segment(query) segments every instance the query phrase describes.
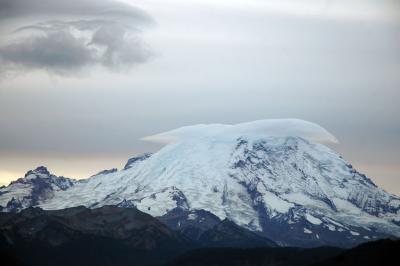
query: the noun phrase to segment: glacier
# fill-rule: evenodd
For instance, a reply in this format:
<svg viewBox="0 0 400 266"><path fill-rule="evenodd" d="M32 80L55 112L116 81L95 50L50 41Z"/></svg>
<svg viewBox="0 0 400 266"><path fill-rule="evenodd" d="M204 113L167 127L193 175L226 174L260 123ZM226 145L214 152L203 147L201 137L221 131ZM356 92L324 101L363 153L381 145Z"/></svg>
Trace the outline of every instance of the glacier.
<svg viewBox="0 0 400 266"><path fill-rule="evenodd" d="M324 128L311 122L295 119L270 119L232 125L214 124L189 126L143 138L144 140L165 143L164 147L156 153L131 158L124 169L119 171L104 171L83 181L75 182L66 189L56 189L47 197L40 198L35 204L44 209L60 209L82 205L93 208L109 205L124 205L135 206L140 210L155 216L162 216L177 208L189 210L205 210L215 215L222 220L228 219L241 226L268 237L281 245L308 246L330 245L352 246L365 241L387 237L400 237L400 197L390 194L378 187L367 177L356 170L339 155L323 144L338 142L336 138ZM4 206L7 201L18 199L0 189L0 205Z"/></svg>

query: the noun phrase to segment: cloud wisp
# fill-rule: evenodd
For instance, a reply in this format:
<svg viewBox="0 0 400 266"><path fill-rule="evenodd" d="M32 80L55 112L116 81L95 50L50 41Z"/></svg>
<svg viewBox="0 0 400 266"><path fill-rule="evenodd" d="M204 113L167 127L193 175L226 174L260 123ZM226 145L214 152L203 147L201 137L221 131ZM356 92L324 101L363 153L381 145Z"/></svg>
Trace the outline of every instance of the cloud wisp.
<svg viewBox="0 0 400 266"><path fill-rule="evenodd" d="M90 0L79 1L75 0L69 1L29 0L0 0L0 16L5 25L12 19L22 20L23 25L19 25L17 29L5 28L12 33L4 37L0 44L0 73L17 72L32 70L44 70L52 73L64 75L74 74L89 66L102 66L114 70L131 67L135 65L145 63L152 55L151 50L141 38L142 29L153 23L151 17L141 10L124 4L109 0L94 1Z"/></svg>

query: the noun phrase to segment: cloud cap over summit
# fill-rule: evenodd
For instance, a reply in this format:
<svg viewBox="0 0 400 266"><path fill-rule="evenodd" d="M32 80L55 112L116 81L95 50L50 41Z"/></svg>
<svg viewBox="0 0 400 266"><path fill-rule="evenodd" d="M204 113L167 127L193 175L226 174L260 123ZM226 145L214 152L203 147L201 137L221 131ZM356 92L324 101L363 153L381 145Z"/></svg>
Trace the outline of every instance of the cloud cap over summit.
<svg viewBox="0 0 400 266"><path fill-rule="evenodd" d="M248 135L264 137L268 136L277 137L287 137L291 136L304 138L310 141L324 143L339 143L335 136L322 127L314 123L299 119L266 119L230 125L228 124L202 124L189 126L178 128L173 130L142 138L142 140L160 143L169 143L181 140L210 137L233 137L248 136Z"/></svg>

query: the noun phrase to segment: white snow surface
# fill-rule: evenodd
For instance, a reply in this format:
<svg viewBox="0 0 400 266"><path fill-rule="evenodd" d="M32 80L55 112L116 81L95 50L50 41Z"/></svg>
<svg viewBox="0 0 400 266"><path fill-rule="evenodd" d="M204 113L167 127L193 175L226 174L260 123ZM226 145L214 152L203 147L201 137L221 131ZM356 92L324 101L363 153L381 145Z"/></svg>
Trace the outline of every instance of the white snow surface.
<svg viewBox="0 0 400 266"><path fill-rule="evenodd" d="M319 219L315 217L314 216L307 213L306 212L305 217L310 223L318 225L322 224L322 221Z"/></svg>
<svg viewBox="0 0 400 266"><path fill-rule="evenodd" d="M307 234L312 234L312 231L306 228L304 228L304 233Z"/></svg>
<svg viewBox="0 0 400 266"><path fill-rule="evenodd" d="M148 140L167 143L163 148L145 160L140 160L131 168L112 173L96 175L64 191L56 191L53 197L40 203L40 207L47 209L58 209L82 205L93 208L111 204L115 205L125 200L130 200L141 210L155 216L161 216L177 206L193 210L202 209L212 212L221 219L228 218L237 224L256 231L262 230L262 222L258 210L263 209L270 218L277 218L294 213L289 223L299 222L302 218L317 226L323 223L326 227L336 225L339 231L349 231L351 227L374 228L383 233L400 236L400 227L391 221L400 219L400 199L375 186L369 179L359 173L340 156L319 142L336 142L336 138L323 128L315 124L300 120L286 119L284 120L264 120L234 125L197 125L178 129L144 138Z"/></svg>

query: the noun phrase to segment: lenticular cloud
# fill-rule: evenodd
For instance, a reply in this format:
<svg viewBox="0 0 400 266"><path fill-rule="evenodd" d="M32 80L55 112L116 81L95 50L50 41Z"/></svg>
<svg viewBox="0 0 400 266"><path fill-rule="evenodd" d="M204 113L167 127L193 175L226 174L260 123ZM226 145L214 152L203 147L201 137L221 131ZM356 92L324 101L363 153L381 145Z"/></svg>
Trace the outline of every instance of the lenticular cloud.
<svg viewBox="0 0 400 266"><path fill-rule="evenodd" d="M142 138L142 140L166 144L185 140L209 138L228 138L232 137L236 138L241 136L268 137L288 137L290 136L303 138L313 142L326 143L338 143L338 140L324 128L314 123L308 121L297 119L266 119L264 120L260 120L236 124L232 125L228 124L202 124L182 127L173 130Z"/></svg>
<svg viewBox="0 0 400 266"><path fill-rule="evenodd" d="M143 30L154 24L152 17L142 10L115 0L70 0L66 1L44 0L0 0L0 22L4 29L12 33L0 39L0 74L16 74L36 70L43 70L53 74L62 75L71 75L80 73L87 68L101 66L111 70L118 70L129 69L137 65L146 63L153 55L152 49L145 42L142 35Z"/></svg>

